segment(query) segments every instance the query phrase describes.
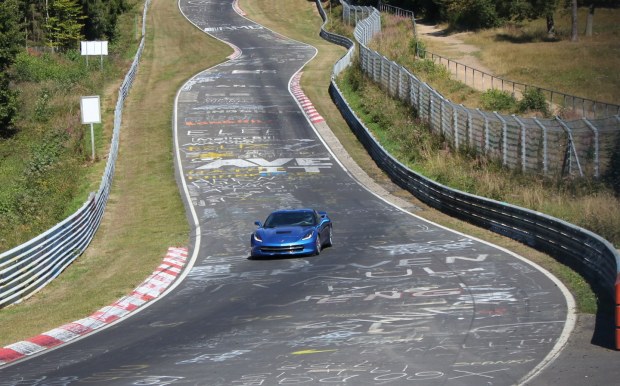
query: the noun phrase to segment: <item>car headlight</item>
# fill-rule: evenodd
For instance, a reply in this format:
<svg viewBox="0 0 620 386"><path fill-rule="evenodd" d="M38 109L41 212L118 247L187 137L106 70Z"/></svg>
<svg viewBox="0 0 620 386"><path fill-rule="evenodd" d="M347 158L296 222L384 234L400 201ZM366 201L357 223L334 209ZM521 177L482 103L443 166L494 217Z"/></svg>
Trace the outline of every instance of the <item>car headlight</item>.
<svg viewBox="0 0 620 386"><path fill-rule="evenodd" d="M312 237L314 232L313 231L309 231L307 234L302 237L302 240L306 240L311 238Z"/></svg>
<svg viewBox="0 0 620 386"><path fill-rule="evenodd" d="M263 241L261 237L256 233L255 232L253 236L255 241L261 242Z"/></svg>

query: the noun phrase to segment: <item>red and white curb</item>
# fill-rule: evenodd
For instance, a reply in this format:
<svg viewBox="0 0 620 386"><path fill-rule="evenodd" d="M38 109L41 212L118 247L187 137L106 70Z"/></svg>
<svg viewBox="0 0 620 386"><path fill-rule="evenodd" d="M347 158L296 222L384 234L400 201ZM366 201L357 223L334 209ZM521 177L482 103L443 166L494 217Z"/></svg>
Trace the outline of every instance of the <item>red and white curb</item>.
<svg viewBox="0 0 620 386"><path fill-rule="evenodd" d="M324 122L324 118L318 113L310 100L304 93L301 88L300 83L300 79L303 72L299 72L292 78L291 85L291 89L292 93L300 104L305 113L313 124Z"/></svg>
<svg viewBox="0 0 620 386"><path fill-rule="evenodd" d="M66 343L116 321L162 294L177 277L186 263L188 256L188 248L176 248L170 247L162 262L152 274L129 295L121 298L112 304L102 308L88 317L67 324L31 338L0 348L0 366L5 364L59 345Z"/></svg>

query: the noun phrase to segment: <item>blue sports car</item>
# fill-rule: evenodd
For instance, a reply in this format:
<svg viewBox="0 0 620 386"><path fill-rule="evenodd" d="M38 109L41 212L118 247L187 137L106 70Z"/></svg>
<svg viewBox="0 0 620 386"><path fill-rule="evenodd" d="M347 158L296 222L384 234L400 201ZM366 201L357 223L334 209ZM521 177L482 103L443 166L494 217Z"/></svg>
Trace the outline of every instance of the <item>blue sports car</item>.
<svg viewBox="0 0 620 386"><path fill-rule="evenodd" d="M311 209L296 209L294 210L281 210L271 213L263 225L259 220L254 223L259 227L251 236L251 257L269 257L299 255L318 255L324 246L332 246L332 223L326 212L321 212Z"/></svg>

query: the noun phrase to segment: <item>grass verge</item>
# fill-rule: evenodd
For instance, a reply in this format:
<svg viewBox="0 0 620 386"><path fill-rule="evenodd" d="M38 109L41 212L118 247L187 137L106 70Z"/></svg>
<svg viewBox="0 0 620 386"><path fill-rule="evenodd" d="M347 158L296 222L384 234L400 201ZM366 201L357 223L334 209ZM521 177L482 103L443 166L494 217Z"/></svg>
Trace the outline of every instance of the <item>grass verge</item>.
<svg viewBox="0 0 620 386"><path fill-rule="evenodd" d="M136 80L124 108L119 154L111 196L101 226L87 251L46 288L19 305L0 310L0 347L84 317L130 292L148 276L162 260L169 246L187 245L189 231L184 209L174 177L171 122L174 98L179 88L189 77L224 60L232 51L228 46L208 37L182 17L174 0L152 2L148 14L146 46ZM93 174L91 190L95 190L101 175ZM109 89L105 97L114 99L119 89ZM128 23L126 33L134 33L133 24Z"/></svg>

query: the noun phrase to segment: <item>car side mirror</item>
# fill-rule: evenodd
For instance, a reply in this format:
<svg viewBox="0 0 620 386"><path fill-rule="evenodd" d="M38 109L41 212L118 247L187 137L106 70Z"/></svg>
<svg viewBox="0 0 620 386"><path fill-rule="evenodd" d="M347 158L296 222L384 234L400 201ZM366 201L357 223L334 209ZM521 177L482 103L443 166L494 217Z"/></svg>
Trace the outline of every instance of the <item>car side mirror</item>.
<svg viewBox="0 0 620 386"><path fill-rule="evenodd" d="M261 221L255 221L254 224L259 227L262 227L262 225Z"/></svg>

